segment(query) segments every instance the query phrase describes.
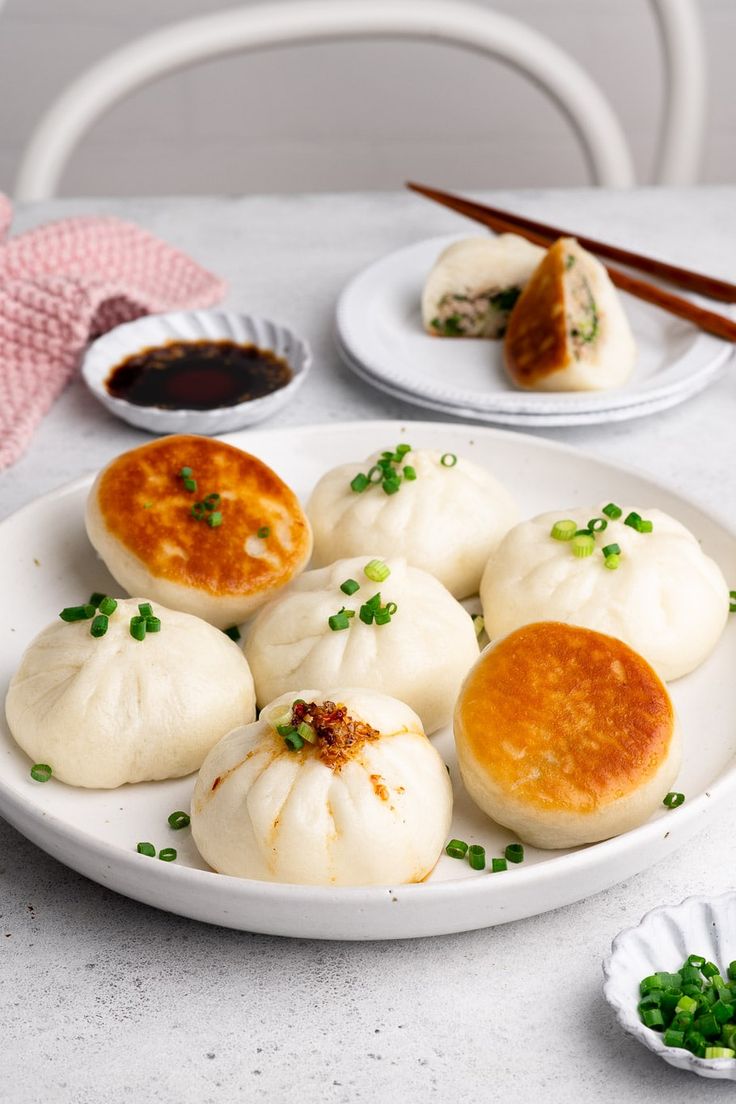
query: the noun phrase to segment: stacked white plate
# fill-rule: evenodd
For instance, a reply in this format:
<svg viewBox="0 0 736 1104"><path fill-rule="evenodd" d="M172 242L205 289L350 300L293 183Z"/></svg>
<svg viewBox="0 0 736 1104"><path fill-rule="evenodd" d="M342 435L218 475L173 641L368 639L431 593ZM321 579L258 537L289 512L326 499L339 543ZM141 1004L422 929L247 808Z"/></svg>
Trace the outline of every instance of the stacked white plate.
<svg viewBox="0 0 736 1104"><path fill-rule="evenodd" d="M356 275L343 291L337 306L337 339L340 352L349 367L365 381L400 399L456 417L511 425L542 426L584 424L623 420L650 414L682 402L708 385L720 372L731 355L732 346L634 297L623 294L624 305L637 342L638 358L632 377L623 387L600 392L527 392L516 389L503 371L501 341L470 339L445 339L428 336L422 328L420 306L422 286L440 251L467 234L426 239L383 257Z"/></svg>

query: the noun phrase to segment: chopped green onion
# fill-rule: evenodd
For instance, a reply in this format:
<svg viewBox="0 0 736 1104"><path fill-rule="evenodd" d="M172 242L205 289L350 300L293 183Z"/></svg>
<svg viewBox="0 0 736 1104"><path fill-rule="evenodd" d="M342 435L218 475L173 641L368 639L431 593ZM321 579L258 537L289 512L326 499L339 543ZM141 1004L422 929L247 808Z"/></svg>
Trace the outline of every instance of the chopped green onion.
<svg viewBox="0 0 736 1104"><path fill-rule="evenodd" d="M661 1011L657 1008L650 1009L647 1009L641 1012L641 1018L645 1025L653 1029L664 1028L664 1019Z"/></svg>
<svg viewBox="0 0 736 1104"><path fill-rule="evenodd" d="M522 844L518 843L513 843L506 846L504 854L507 860L513 863L521 863L524 859L524 848Z"/></svg>
<svg viewBox="0 0 736 1104"><path fill-rule="evenodd" d="M641 521L641 517L638 513L631 511L624 520L624 524L635 529L638 529L638 526Z"/></svg>
<svg viewBox="0 0 736 1104"><path fill-rule="evenodd" d="M400 489L400 481L397 479L391 479L385 478L382 483L382 488L385 494L390 495L397 493Z"/></svg>
<svg viewBox="0 0 736 1104"><path fill-rule="evenodd" d="M706 1047L704 1058L709 1059L734 1058L736 1055L736 1051L733 1049L725 1047Z"/></svg>
<svg viewBox="0 0 736 1104"><path fill-rule="evenodd" d="M711 962L707 962L700 968L703 976L710 979L719 974L718 966Z"/></svg>
<svg viewBox="0 0 736 1104"><path fill-rule="evenodd" d="M550 534L554 539L562 541L568 541L573 538L577 529L576 523L568 518L555 523L552 528Z"/></svg>
<svg viewBox="0 0 736 1104"><path fill-rule="evenodd" d="M705 965L706 961L705 957L694 954L690 954L685 964L690 967L694 967L698 969Z"/></svg>
<svg viewBox="0 0 736 1104"><path fill-rule="evenodd" d="M572 554L578 558L584 558L592 555L595 548L595 541L593 537L588 535L575 535L570 542Z"/></svg>
<svg viewBox="0 0 736 1104"><path fill-rule="evenodd" d="M396 451L397 462L401 460L408 453L412 450L412 446L402 443L397 446Z"/></svg>
<svg viewBox="0 0 736 1104"><path fill-rule="evenodd" d="M736 980L736 961L732 961L729 965L727 970L728 976L732 981Z"/></svg>
<svg viewBox="0 0 736 1104"><path fill-rule="evenodd" d="M363 493L369 485L370 481L364 473L360 473L354 477L350 484L352 491L356 493Z"/></svg>
<svg viewBox="0 0 736 1104"><path fill-rule="evenodd" d="M615 543L602 547L602 553L605 558L613 555L620 556L621 552L620 544Z"/></svg>
<svg viewBox="0 0 736 1104"><path fill-rule="evenodd" d="M113 598L105 595L98 604L99 612L109 617L114 613L117 608L117 601Z"/></svg>
<svg viewBox="0 0 736 1104"><path fill-rule="evenodd" d="M180 469L179 476L182 478L191 478L193 474L193 471L191 467L183 467Z"/></svg>
<svg viewBox="0 0 736 1104"><path fill-rule="evenodd" d="M186 478L184 481L184 487L188 492L193 493L197 491L197 483L194 479Z"/></svg>
<svg viewBox="0 0 736 1104"><path fill-rule="evenodd" d="M729 593L729 612L736 612L736 590L730 590Z"/></svg>
<svg viewBox="0 0 736 1104"><path fill-rule="evenodd" d="M381 598L380 591L366 601L365 605L374 612L375 612L381 608Z"/></svg>
<svg viewBox="0 0 736 1104"><path fill-rule="evenodd" d="M470 867L475 870L485 870L485 848L480 845L471 845L468 849L467 856Z"/></svg>
<svg viewBox="0 0 736 1104"><path fill-rule="evenodd" d="M183 811L175 811L170 814L167 819L170 827L175 830L180 830L190 825L190 815Z"/></svg>
<svg viewBox="0 0 736 1104"><path fill-rule="evenodd" d="M105 635L108 629L108 617L104 614L100 613L93 618L90 628L90 633L94 638L99 638Z"/></svg>
<svg viewBox="0 0 736 1104"><path fill-rule="evenodd" d="M210 514L207 518L207 523L211 528L218 527L222 524L222 515L220 511L215 511Z"/></svg>
<svg viewBox="0 0 736 1104"><path fill-rule="evenodd" d="M147 617L145 623L147 632L152 633L156 633L160 631L161 627L161 622L159 618L155 616Z"/></svg>
<svg viewBox="0 0 736 1104"><path fill-rule="evenodd" d="M377 465L375 465L369 469L367 476L369 483L374 484L380 483L384 477L384 473L381 467Z"/></svg>
<svg viewBox="0 0 736 1104"><path fill-rule="evenodd" d="M301 721L297 727L296 731L303 741L313 744L317 742L317 733L313 726L307 722Z"/></svg>
<svg viewBox="0 0 736 1104"><path fill-rule="evenodd" d="M694 1013L698 1007L698 1003L696 999L687 995L683 995L679 1000L674 1011L679 1012Z"/></svg>
<svg viewBox="0 0 736 1104"><path fill-rule="evenodd" d="M364 572L368 579L374 582L383 582L390 576L391 571L387 564L379 559L373 559L366 564L364 568Z"/></svg>
<svg viewBox="0 0 736 1104"><path fill-rule="evenodd" d="M43 783L47 782L52 777L52 768L47 764L38 763L33 765L30 770L31 777L36 781Z"/></svg>
<svg viewBox="0 0 736 1104"><path fill-rule="evenodd" d="M146 620L142 617L132 617L130 623L130 635L136 640L141 641L145 638L146 632Z"/></svg>
<svg viewBox="0 0 736 1104"><path fill-rule="evenodd" d="M261 539L267 539L270 535L270 529L267 525L262 527L257 530L257 537Z"/></svg>
<svg viewBox="0 0 736 1104"><path fill-rule="evenodd" d="M649 992L661 989L660 974L655 974L645 977L640 983L640 993L644 995Z"/></svg>
<svg viewBox="0 0 736 1104"><path fill-rule="evenodd" d="M653 531L653 524L651 520L642 519L638 527L638 531L641 533L648 533Z"/></svg>
<svg viewBox="0 0 736 1104"><path fill-rule="evenodd" d="M607 528L607 519L598 517L591 520L587 523L587 529L594 533L601 532Z"/></svg>
<svg viewBox="0 0 736 1104"><path fill-rule="evenodd" d="M203 504L208 511L212 510L221 502L221 496L218 492L213 492L204 497Z"/></svg>
<svg viewBox="0 0 736 1104"><path fill-rule="evenodd" d="M91 619L95 615L96 611L95 605L90 603L82 605L63 608L59 615L62 620L68 623Z"/></svg>
<svg viewBox="0 0 736 1104"><path fill-rule="evenodd" d="M403 476L406 481L415 481L417 477L416 471L413 466L408 465L403 467L402 472Z"/></svg>
<svg viewBox="0 0 736 1104"><path fill-rule="evenodd" d="M151 603L146 602L144 603L140 603L138 606L140 616L145 619L153 616L153 611Z"/></svg>
<svg viewBox="0 0 736 1104"><path fill-rule="evenodd" d="M328 620L328 624L331 630L336 631L344 630L349 628L350 624L349 616L347 611L343 609L336 614L329 617ZM353 613L353 611L348 612Z"/></svg>
<svg viewBox="0 0 736 1104"><path fill-rule="evenodd" d="M451 839L446 846L446 853L451 857L458 859L464 859L468 851L468 844L464 841L457 839Z"/></svg>
<svg viewBox="0 0 736 1104"><path fill-rule="evenodd" d="M136 849L138 853L150 857L156 857L156 848L149 842L139 842Z"/></svg>
<svg viewBox="0 0 736 1104"><path fill-rule="evenodd" d="M163 861L168 862L172 862L176 860L177 856L177 851L173 848L164 848L159 851L158 858Z"/></svg>
<svg viewBox="0 0 736 1104"><path fill-rule="evenodd" d="M614 570L618 568L621 560L621 556L617 554L611 554L605 558L604 563L604 567L610 570Z"/></svg>
<svg viewBox="0 0 736 1104"><path fill-rule="evenodd" d="M277 723L275 727L278 734L284 738L296 732L296 730L290 721L291 715L291 711L288 712L288 721L284 723Z"/></svg>
<svg viewBox="0 0 736 1104"><path fill-rule="evenodd" d="M344 581L340 586L342 592L349 596L360 590L360 584L355 580L351 578Z"/></svg>
<svg viewBox="0 0 736 1104"><path fill-rule="evenodd" d="M684 1047L685 1035L683 1031L679 1031L670 1027L665 1032L663 1038L664 1045L670 1047Z"/></svg>
<svg viewBox="0 0 736 1104"><path fill-rule="evenodd" d="M672 809L679 807L685 802L685 795L677 792L669 792L663 800L663 803L667 808Z"/></svg>
<svg viewBox="0 0 736 1104"><path fill-rule="evenodd" d="M105 597L104 593L98 592L93 592L88 601L88 604L92 605L96 608L98 607Z"/></svg>
<svg viewBox="0 0 736 1104"><path fill-rule="evenodd" d="M711 1012L706 1012L695 1020L694 1026L697 1031L707 1038L712 1038L716 1036L720 1033L720 1027L715 1017Z"/></svg>
<svg viewBox="0 0 736 1104"><path fill-rule="evenodd" d="M458 459L456 455L451 453L446 453L441 456L440 462L442 466L449 467L454 467L457 463Z"/></svg>
<svg viewBox="0 0 736 1104"><path fill-rule="evenodd" d="M388 602L384 608L389 615L389 617L393 617L396 613L398 609L398 605L394 602Z"/></svg>
<svg viewBox="0 0 736 1104"><path fill-rule="evenodd" d="M494 873L507 871L507 860L504 858L497 858L493 857L491 861L491 873Z"/></svg>
<svg viewBox="0 0 736 1104"><path fill-rule="evenodd" d="M387 606L374 612L374 618L376 625L384 625L390 623L392 615Z"/></svg>
<svg viewBox="0 0 736 1104"><path fill-rule="evenodd" d="M601 511L614 521L621 517L623 512L622 509L613 503L610 503L604 507Z"/></svg>
<svg viewBox="0 0 736 1104"><path fill-rule="evenodd" d="M241 634L238 627L234 625L222 630L226 636L228 636L232 641L236 642L241 639Z"/></svg>
<svg viewBox="0 0 736 1104"><path fill-rule="evenodd" d="M476 636L478 637L483 631L485 626L484 617L481 615L473 615L473 624Z"/></svg>
<svg viewBox="0 0 736 1104"><path fill-rule="evenodd" d="M373 624L375 611L365 604L360 607L359 613L359 617L362 622L368 625Z"/></svg>
<svg viewBox="0 0 736 1104"><path fill-rule="evenodd" d="M283 737L285 742L290 748L292 750L300 750L304 745L304 741L295 729Z"/></svg>
<svg viewBox="0 0 736 1104"><path fill-rule="evenodd" d="M192 507L190 513L195 520L203 520L207 512L207 508L203 502L196 502Z"/></svg>

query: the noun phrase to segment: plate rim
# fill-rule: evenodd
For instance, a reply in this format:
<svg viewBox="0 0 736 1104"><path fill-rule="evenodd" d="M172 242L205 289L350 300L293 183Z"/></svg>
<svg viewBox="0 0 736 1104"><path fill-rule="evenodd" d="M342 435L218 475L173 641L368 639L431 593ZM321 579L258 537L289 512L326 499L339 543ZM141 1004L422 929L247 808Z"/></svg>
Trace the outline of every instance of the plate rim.
<svg viewBox="0 0 736 1104"><path fill-rule="evenodd" d="M320 894L319 907L375 905L392 901L425 902L429 907L445 904L457 896L459 886L473 899L493 899L495 881L470 875L463 878L415 884L328 887L244 879L186 866L146 864L147 857L99 840L61 818L30 804L6 781L0 769L0 814L47 853L110 889L109 881L59 856L59 848L50 848L24 827L27 821L44 837L43 824L57 830L60 844L66 841L110 868L111 856L124 871L135 872L136 881L160 885L162 876L182 886L222 886L239 907L255 901L259 906L313 906L315 896ZM512 430L466 423L425 422L409 419L345 420L342 427L356 426L375 436L408 432L409 426L434 434L444 427L451 432L465 431L494 440L508 440L544 452L552 452L609 466L625 475L644 480L653 487L683 500L736 542L736 531L731 520L716 510L704 509L697 502L633 465L619 463L573 445ZM665 822L661 816L619 835L514 871L513 880L519 891L537 885L542 886L593 867L614 867L612 860L636 851L640 844L654 843ZM677 819L666 833L676 839L667 848L673 851L696 831L703 816L719 808L736 790L736 756L710 786L676 810ZM46 502L79 492L91 484L96 474L93 470L35 498L0 520L0 532L6 524L34 511ZM325 423L301 426L235 431L219 438L247 450L253 436L284 436L297 431L308 437L324 436ZM457 932L484 925L468 924L459 918L450 926L437 925L437 930ZM116 890L132 898L156 904L132 890ZM255 926L245 927L234 918L231 926L250 931L271 930ZM178 901L169 911L192 916ZM342 934L322 938L385 938L380 936L353 936ZM598 890L585 891L567 901L585 898ZM541 915L550 905L525 915ZM631 870L607 883L631 876ZM390 935L386 938L403 938L407 935ZM227 920L207 922L227 924Z"/></svg>

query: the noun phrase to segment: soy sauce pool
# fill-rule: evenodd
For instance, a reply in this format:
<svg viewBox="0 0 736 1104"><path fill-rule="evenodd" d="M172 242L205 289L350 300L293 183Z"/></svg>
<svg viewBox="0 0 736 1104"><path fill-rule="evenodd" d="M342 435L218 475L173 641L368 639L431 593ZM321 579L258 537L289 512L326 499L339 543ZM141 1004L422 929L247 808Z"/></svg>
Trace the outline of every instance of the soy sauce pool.
<svg viewBox="0 0 736 1104"><path fill-rule="evenodd" d="M165 344L145 348L123 360L112 368L104 383L108 393L136 405L169 409L205 410L234 405L267 395L287 385L294 376L288 363L269 350L262 349L252 344L240 344L227 340L207 340L187 341L173 340Z"/></svg>

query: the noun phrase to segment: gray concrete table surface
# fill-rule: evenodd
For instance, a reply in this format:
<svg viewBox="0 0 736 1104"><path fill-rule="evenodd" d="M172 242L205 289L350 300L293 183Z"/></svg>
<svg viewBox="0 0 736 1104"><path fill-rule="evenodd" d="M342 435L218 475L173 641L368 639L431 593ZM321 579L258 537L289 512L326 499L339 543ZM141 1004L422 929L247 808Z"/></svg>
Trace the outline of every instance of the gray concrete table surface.
<svg viewBox="0 0 736 1104"><path fill-rule="evenodd" d="M584 902L522 922L468 934L393 943L332 943L289 940L208 927L126 900L59 865L0 820L0 1098L9 1104L173 1101L192 1104L238 1100L347 1102L500 1101L680 1101L731 1096L733 1087L673 1070L621 1032L601 995L601 962L614 935L654 906L696 893L718 893L734 886L731 812L709 823L693 841L652 869ZM18 211L14 233L67 214L104 212L134 219L229 279L228 305L288 322L312 341L316 364L299 400L278 415L278 425L380 418L442 420L361 384L340 364L332 339L335 300L348 278L373 259L425 236L474 229L462 219L405 193L327 196L128 200L58 200ZM736 278L736 187L609 192L588 190L495 193L496 204L732 279ZM541 430L539 434L633 465L726 517L735 501L736 380L732 362L716 384L679 407L644 419L602 426ZM48 414L21 461L0 477L0 516L149 438L110 417L75 380Z"/></svg>

